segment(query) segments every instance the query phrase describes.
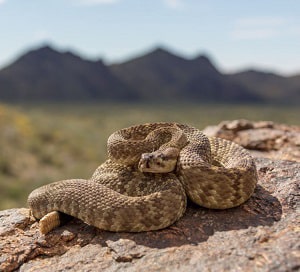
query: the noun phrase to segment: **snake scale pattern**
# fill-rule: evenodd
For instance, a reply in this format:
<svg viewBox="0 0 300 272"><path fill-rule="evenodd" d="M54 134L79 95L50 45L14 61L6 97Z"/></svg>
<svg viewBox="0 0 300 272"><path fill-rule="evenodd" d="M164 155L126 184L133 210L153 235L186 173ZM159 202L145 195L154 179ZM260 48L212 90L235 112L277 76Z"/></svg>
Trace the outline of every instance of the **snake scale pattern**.
<svg viewBox="0 0 300 272"><path fill-rule="evenodd" d="M247 150L232 142L223 139L205 136L200 130L184 124L172 123L148 123L119 130L112 134L108 140L108 160L98 167L90 179L73 179L54 182L34 190L28 197L28 204L34 217L40 219L40 228L42 233L47 233L60 223L59 214L67 214L78 218L89 224L104 230L115 231L137 232L161 229L171 225L183 215L186 209L187 197L200 206L215 209L225 209L238 206L246 201L253 194L257 181L257 175L255 163Z"/></svg>

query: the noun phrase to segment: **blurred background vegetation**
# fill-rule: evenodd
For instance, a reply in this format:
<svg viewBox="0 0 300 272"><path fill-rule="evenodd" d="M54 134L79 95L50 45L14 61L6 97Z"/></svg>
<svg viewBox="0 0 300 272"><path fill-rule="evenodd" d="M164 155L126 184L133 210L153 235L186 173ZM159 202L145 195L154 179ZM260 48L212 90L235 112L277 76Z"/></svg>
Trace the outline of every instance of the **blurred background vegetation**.
<svg viewBox="0 0 300 272"><path fill-rule="evenodd" d="M296 107L280 106L240 105L208 104L204 105L198 104L170 105L144 104L100 104L32 104L16 105L0 104L0 144L1 148L0 161L0 210L9 208L26 206L26 200L29 193L38 186L55 181L70 178L89 178L98 165L106 159L106 140L113 131L130 125L147 122L162 121L174 121L188 123L201 129L208 125L216 124L223 120L242 118L254 120L271 120L291 124L299 124L300 109Z"/></svg>

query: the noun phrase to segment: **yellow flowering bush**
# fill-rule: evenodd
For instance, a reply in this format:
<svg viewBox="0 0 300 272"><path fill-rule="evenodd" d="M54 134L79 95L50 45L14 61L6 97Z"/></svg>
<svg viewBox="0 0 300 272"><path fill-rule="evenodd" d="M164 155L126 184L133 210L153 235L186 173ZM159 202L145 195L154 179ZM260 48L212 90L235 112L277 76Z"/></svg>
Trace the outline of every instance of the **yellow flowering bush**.
<svg viewBox="0 0 300 272"><path fill-rule="evenodd" d="M32 137L33 133L33 127L30 120L27 116L13 108L12 107L1 104L0 105L0 138L6 138L7 140L14 139L23 140L27 138L28 137Z"/></svg>

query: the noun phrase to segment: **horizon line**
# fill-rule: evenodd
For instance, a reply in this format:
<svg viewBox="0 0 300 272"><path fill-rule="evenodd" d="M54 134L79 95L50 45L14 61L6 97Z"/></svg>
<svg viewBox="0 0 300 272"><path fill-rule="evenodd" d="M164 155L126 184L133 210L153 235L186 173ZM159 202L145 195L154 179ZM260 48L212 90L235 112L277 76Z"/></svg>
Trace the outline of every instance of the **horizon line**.
<svg viewBox="0 0 300 272"><path fill-rule="evenodd" d="M158 50L162 50L177 57L187 60L193 60L200 57L206 57L212 64L217 70L224 74L234 74L244 72L253 71L265 73L278 75L284 77L289 77L300 76L300 67L299 71L286 73L279 70L275 68L265 68L261 66L244 65L242 68L226 69L220 67L215 59L211 54L206 51L197 53L190 57L173 48L164 44L158 43L154 45L145 48L135 53L130 54L124 57L119 60L109 61L102 56L94 57L89 56L83 53L71 46L59 46L53 42L49 41L43 41L34 45L30 45L16 53L14 57L9 61L0 65L0 71L8 67L14 63L23 56L30 52L35 51L48 47L53 50L61 54L66 53L71 53L76 56L84 60L93 62L102 61L106 66L119 65L133 60L147 55Z"/></svg>

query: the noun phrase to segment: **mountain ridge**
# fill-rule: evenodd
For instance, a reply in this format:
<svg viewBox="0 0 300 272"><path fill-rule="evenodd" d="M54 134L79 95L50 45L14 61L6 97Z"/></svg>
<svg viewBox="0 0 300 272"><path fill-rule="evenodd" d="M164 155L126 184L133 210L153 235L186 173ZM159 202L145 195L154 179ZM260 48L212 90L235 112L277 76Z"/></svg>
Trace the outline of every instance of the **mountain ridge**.
<svg viewBox="0 0 300 272"><path fill-rule="evenodd" d="M103 99L106 100L117 96L132 99L136 99L132 92L126 85L119 81L101 61L88 61L68 51L62 53L55 50L49 46L44 47L30 51L23 55L12 64L0 71L0 99L4 100L15 101L40 100L63 101ZM5 90L3 82L9 85L8 90ZM106 93L102 92L107 89Z"/></svg>
<svg viewBox="0 0 300 272"><path fill-rule="evenodd" d="M94 61L85 59L71 51L61 52L48 45L43 46L29 51L19 57L16 61L0 70L0 100L13 102L30 101L140 101L157 101L168 102L175 101L214 102L247 103L251 102L268 103L300 103L300 75L287 77L266 71L246 70L231 74L221 73L208 56L200 54L191 59L184 58L162 47L158 47L147 53L117 64L106 65L101 59Z"/></svg>

